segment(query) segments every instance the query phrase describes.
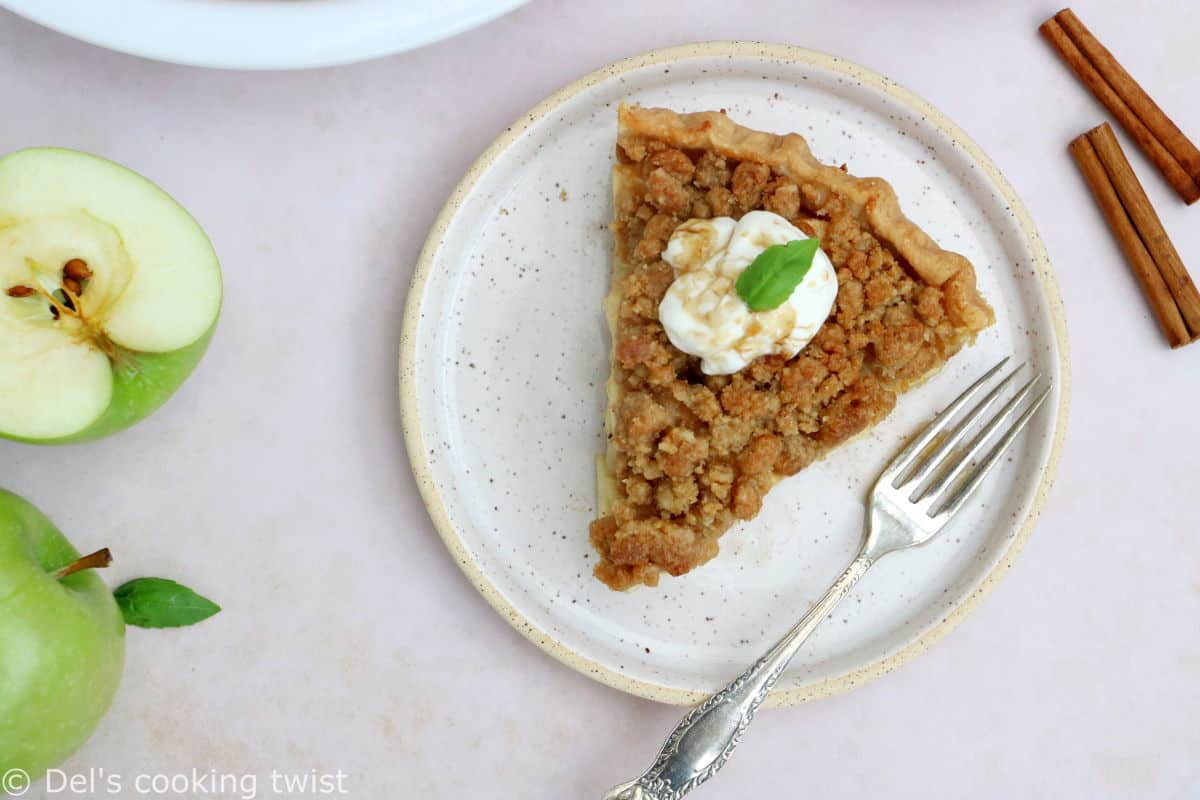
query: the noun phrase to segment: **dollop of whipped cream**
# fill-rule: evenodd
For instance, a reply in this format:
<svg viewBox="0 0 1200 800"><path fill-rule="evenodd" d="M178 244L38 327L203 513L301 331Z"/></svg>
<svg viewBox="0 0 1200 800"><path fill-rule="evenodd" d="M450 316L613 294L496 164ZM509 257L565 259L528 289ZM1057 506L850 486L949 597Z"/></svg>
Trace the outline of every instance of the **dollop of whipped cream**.
<svg viewBox="0 0 1200 800"><path fill-rule="evenodd" d="M770 354L796 355L809 343L826 320L836 298L838 286L835 270L827 255L819 249L806 276L784 303L772 310L753 312L736 292L735 284L739 275L768 247L810 238L780 215L765 211L751 211L738 220L727 217L689 220L678 227L671 237L662 258L677 274L659 306L659 319L673 345L682 351L701 358L701 370L712 376L738 372L758 357Z"/></svg>

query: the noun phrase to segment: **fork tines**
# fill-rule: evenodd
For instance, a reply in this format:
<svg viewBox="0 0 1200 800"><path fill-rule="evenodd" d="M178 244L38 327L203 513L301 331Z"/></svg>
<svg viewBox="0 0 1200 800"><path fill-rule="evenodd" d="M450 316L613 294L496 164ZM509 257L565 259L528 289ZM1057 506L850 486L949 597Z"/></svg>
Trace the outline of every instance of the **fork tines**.
<svg viewBox="0 0 1200 800"><path fill-rule="evenodd" d="M940 413L887 467L880 479L906 496L908 501L932 518L947 518L958 511L1015 439L1050 393L1052 385L1038 374L1020 387L1007 403L985 423L963 449L959 446L1013 380L1025 364L1013 368L956 424L952 424L958 412L983 391L1008 361L1007 356L988 371ZM998 433L998 438L980 459L989 443Z"/></svg>

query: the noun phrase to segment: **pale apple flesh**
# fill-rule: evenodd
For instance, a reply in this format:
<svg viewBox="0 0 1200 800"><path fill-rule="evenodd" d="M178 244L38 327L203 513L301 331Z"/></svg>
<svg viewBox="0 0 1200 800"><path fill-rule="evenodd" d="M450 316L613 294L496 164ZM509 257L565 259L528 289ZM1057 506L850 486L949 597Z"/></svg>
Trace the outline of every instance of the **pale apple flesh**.
<svg viewBox="0 0 1200 800"><path fill-rule="evenodd" d="M57 579L53 573L79 558L79 553L55 526L32 505L13 494L0 490L0 761L0 775L12 769L21 769L34 779L69 756L89 737L108 709L120 680L124 661L124 621L110 590L94 571L85 570Z"/></svg>
<svg viewBox="0 0 1200 800"><path fill-rule="evenodd" d="M221 299L220 267L210 241L193 218L159 187L124 167L88 154L51 148L19 151L0 159L0 398L0 437L39 442L77 441L107 435L147 416L175 391L203 355L219 314ZM72 281L65 266L74 260L86 266L86 279Z"/></svg>

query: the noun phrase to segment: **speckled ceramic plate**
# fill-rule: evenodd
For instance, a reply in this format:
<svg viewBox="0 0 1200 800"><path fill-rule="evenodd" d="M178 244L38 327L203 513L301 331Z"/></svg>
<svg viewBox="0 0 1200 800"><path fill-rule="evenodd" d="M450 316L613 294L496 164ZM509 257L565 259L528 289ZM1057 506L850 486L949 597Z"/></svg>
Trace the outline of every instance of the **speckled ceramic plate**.
<svg viewBox="0 0 1200 800"><path fill-rule="evenodd" d="M1013 355L1054 380L1056 394L967 514L929 545L891 557L873 569L831 619L818 630L780 681L770 703L793 703L860 685L911 658L959 621L1004 572L1028 535L1050 482L1064 428L1068 381L1063 313L1044 249L1023 206L994 165L959 128L919 98L879 75L835 57L790 47L752 43L710 43L654 52L615 64L561 89L507 129L468 172L437 221L419 261L407 305L401 356L400 389L408 453L432 519L469 580L505 618L547 652L598 680L651 699L692 703L738 672L796 620L851 560L861 540L865 492L902 440L1002 355ZM906 212L944 246L967 255L977 267L981 290L997 310L998 323L931 381L906 395L884 424L772 490L759 517L727 533L717 559L681 579L665 577L657 588L615 594L590 576L595 559L586 534L595 509L594 457L602 450L603 383L608 370L608 339L600 308L609 280L609 173L614 151L615 107L621 101L691 110L725 108L737 121L762 130L803 133L818 157L862 175L882 175L894 185Z"/></svg>

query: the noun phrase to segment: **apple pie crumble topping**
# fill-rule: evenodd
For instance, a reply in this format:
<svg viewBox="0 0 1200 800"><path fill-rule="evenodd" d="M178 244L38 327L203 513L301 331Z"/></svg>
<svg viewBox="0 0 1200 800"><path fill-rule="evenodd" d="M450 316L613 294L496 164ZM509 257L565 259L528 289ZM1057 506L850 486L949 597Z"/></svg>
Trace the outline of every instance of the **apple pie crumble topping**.
<svg viewBox="0 0 1200 800"><path fill-rule="evenodd" d="M594 573L613 589L656 584L661 573L682 574L716 556L719 536L738 520L751 520L759 511L766 493L778 479L795 473L890 413L898 394L938 368L992 320L992 311L975 290L973 269L963 257L942 250L900 213L890 186L878 179L861 179L815 162L799 135L781 137L741 128L718 113L679 115L665 110L622 107L614 180L615 266L608 309L613 335L613 369L608 416L609 449L602 467L602 516L591 525L591 540L602 557ZM756 209L774 212L819 242L837 271L837 298L829 317L806 348L793 357L765 355L732 375L705 375L698 360L673 347L659 321L659 305L676 274L661 258L671 234L688 220L726 216L736 219Z"/></svg>

